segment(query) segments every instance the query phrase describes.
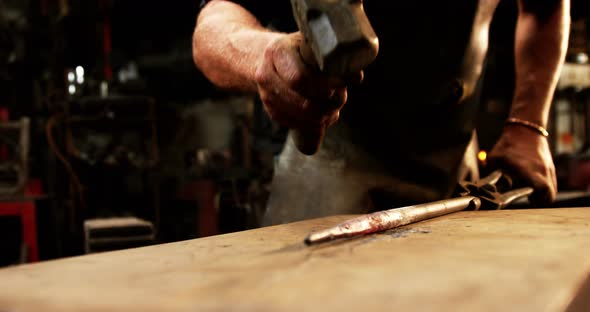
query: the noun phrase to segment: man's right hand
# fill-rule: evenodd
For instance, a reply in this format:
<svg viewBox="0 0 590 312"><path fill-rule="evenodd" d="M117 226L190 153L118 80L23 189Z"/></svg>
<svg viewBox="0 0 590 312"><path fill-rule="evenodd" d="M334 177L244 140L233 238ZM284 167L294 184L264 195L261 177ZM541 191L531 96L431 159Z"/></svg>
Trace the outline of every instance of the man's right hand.
<svg viewBox="0 0 590 312"><path fill-rule="evenodd" d="M304 41L302 34L298 32L279 36L269 44L263 52L261 59L257 65L255 79L260 97L270 118L282 126L293 129L319 129L326 126L330 126L338 120L340 111L347 99L347 93L346 82L353 82L359 83L362 79L362 71L346 81L342 78L328 77L320 72L316 64L306 64L301 55L300 48Z"/></svg>

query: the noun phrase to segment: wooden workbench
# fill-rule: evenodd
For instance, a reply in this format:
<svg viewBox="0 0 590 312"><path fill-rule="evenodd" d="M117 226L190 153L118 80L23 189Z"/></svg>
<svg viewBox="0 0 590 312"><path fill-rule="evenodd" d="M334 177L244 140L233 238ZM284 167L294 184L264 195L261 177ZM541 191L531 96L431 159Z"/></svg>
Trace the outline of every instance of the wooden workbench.
<svg viewBox="0 0 590 312"><path fill-rule="evenodd" d="M86 256L17 267L0 270L0 311L333 311L553 311L570 310L590 311L590 208L572 209L520 210L463 212L415 224L381 234L306 248L301 241L310 230L330 226L351 216L339 216L225 235L130 250Z"/></svg>

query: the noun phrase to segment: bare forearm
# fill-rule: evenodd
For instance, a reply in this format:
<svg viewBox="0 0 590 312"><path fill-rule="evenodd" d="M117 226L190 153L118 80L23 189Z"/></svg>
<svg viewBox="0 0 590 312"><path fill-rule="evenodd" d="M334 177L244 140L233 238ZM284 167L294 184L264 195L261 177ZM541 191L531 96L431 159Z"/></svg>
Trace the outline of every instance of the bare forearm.
<svg viewBox="0 0 590 312"><path fill-rule="evenodd" d="M566 52L569 27L569 0L544 0L535 4L535 0L520 0L519 5L519 17L516 30L515 51L516 79L515 94L510 114L511 116L523 119L546 126L553 94L558 79L558 75Z"/></svg>
<svg viewBox="0 0 590 312"><path fill-rule="evenodd" d="M267 30L257 21L255 17L242 7L229 1L217 0L207 4L200 13L193 36L193 55L194 61L197 66L209 80L219 87L228 89L251 92L255 92L257 88L254 81L256 69L265 47L280 35Z"/></svg>

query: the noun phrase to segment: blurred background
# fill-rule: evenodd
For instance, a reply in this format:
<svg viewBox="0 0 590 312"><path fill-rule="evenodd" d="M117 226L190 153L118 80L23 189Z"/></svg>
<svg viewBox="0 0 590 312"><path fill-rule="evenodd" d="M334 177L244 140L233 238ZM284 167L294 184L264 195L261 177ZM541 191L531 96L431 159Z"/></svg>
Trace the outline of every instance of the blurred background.
<svg viewBox="0 0 590 312"><path fill-rule="evenodd" d="M198 71L192 62L191 39L200 1L122 0L0 0L0 266L194 238L258 227L268 195L275 157L281 150L286 132L269 121L256 98L215 89ZM573 21L567 58L555 96L549 129L551 146L557 167L560 192L587 192L590 184L590 5L587 0L573 0L572 13ZM500 4L492 29L478 124L481 165L485 165L485 152L492 147L501 130L509 108L514 81L513 34L516 18L516 1L508 0Z"/></svg>

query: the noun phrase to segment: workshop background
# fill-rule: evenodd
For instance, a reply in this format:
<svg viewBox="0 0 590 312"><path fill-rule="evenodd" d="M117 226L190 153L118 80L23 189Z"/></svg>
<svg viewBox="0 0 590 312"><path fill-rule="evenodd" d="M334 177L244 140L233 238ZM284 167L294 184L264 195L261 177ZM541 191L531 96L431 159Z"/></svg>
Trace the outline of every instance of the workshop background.
<svg viewBox="0 0 590 312"><path fill-rule="evenodd" d="M258 227L265 206L275 158L281 149L286 132L269 121L256 98L215 89L194 67L191 50L191 38L200 1L124 0L0 0L0 266L194 238ZM572 7L573 22L567 58L554 101L549 129L552 149L558 170L560 191L587 191L590 184L590 25L590 4L585 0L574 0ZM491 148L501 129L509 107L513 85L513 33L516 17L516 1L502 1L491 29L491 42L484 80L478 130L481 151ZM485 154L481 153L481 166L485 165Z"/></svg>

